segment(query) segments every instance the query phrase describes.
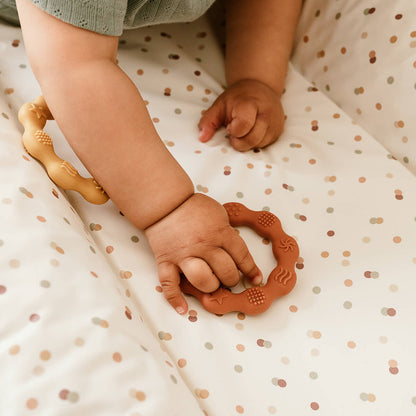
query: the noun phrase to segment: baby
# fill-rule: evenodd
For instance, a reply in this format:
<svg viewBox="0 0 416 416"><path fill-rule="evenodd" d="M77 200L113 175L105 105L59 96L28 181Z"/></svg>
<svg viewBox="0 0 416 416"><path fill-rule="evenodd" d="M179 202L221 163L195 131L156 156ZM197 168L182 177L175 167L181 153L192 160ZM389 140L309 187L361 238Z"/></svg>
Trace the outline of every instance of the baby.
<svg viewBox="0 0 416 416"><path fill-rule="evenodd" d="M54 11L49 10L45 0L15 0L30 64L53 115L64 135L82 162L132 224L144 231L155 256L164 296L180 315L186 313L188 305L179 288L181 272L198 289L209 294L221 285L233 286L239 282L239 270L255 284L262 282L262 275L243 241L229 224L227 215L221 204L206 195L195 193L192 181L166 148L155 129L139 92L134 84L116 63L118 40L123 28L137 27L147 23L139 15L147 8L157 9L162 15L172 9L172 3L185 17L188 9L193 18L207 9L214 0L103 0L75 1L61 0L62 11L54 1ZM283 129L284 117L281 98L297 20L302 0L226 0L226 78L228 87L204 114L199 122L199 141L208 142L220 126L226 126L231 145L238 151L267 146L277 140ZM85 15L86 19L60 19L70 7ZM89 27L88 22L98 20L90 11L99 9L101 22L112 22ZM97 2L97 9L90 6Z"/></svg>

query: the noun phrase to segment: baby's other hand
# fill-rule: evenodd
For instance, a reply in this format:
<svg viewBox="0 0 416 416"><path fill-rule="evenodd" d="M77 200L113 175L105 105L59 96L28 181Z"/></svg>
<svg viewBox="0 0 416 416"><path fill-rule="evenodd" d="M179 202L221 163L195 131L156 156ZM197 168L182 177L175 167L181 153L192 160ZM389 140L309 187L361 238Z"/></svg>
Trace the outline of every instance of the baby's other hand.
<svg viewBox="0 0 416 416"><path fill-rule="evenodd" d="M246 245L242 239L229 223L228 216L223 206L216 201L203 194L195 194L167 216L144 231L153 251L157 263L159 278L165 297L178 313L183 314L187 311L188 305L180 289L180 274L183 273L193 286L202 291L208 293L215 291L222 284L230 287L236 285L240 280L239 270L256 284L261 283L262 277L261 273L250 254Z"/></svg>
<svg viewBox="0 0 416 416"><path fill-rule="evenodd" d="M264 83L251 79L244 79L233 84L220 95L208 110L203 114L198 125L200 131L199 138L200 142L207 142L212 138L216 130L222 126L226 126L231 144L237 151L247 151L254 148L262 148L276 141L282 133L285 119L280 97L275 90Z"/></svg>

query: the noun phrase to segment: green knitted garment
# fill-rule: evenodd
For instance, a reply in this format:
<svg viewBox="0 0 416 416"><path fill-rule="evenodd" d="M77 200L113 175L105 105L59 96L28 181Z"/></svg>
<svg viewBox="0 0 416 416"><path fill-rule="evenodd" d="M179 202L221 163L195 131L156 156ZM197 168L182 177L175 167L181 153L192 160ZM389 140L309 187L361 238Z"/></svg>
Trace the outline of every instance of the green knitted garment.
<svg viewBox="0 0 416 416"><path fill-rule="evenodd" d="M126 29L131 29L143 26L165 23L182 22L192 21L201 16L216 0L31 0L33 4L39 7L49 14L75 26L106 35L119 36ZM15 0L0 0L0 17L12 23L19 24Z"/></svg>

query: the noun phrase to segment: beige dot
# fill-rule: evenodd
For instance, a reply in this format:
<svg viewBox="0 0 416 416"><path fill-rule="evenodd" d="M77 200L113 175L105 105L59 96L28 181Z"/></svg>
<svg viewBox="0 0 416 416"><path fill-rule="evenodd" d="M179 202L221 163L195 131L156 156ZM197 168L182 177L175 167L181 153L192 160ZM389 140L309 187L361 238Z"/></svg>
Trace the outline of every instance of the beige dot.
<svg viewBox="0 0 416 416"><path fill-rule="evenodd" d="M380 343L385 344L388 342L388 338L385 336L381 336L379 337Z"/></svg>
<svg viewBox="0 0 416 416"><path fill-rule="evenodd" d="M46 219L42 216L37 216L37 218L36 216L37 220L43 223L47 222L46 221Z"/></svg>
<svg viewBox="0 0 416 416"><path fill-rule="evenodd" d="M59 261L55 259L51 259L50 262L50 264L54 267L58 267L60 263L59 262Z"/></svg>
<svg viewBox="0 0 416 416"><path fill-rule="evenodd" d="M398 290L398 286L395 284L391 284L389 287L390 291L393 292L397 292Z"/></svg>
<svg viewBox="0 0 416 416"><path fill-rule="evenodd" d="M108 328L109 327L109 323L105 320L101 320L100 325L100 326L104 328Z"/></svg>
<svg viewBox="0 0 416 416"><path fill-rule="evenodd" d="M317 349L315 348L311 350L311 355L315 357L319 356L320 355L320 351Z"/></svg>
<svg viewBox="0 0 416 416"><path fill-rule="evenodd" d="M186 359L181 358L181 359L178 360L178 366L181 368L185 367L187 363Z"/></svg>
<svg viewBox="0 0 416 416"><path fill-rule="evenodd" d="M388 361L389 366L392 367L396 367L398 366L398 362L396 360L392 359Z"/></svg>
<svg viewBox="0 0 416 416"><path fill-rule="evenodd" d="M17 355L20 351L20 346L18 345L14 345L9 348L9 354L12 355Z"/></svg>
<svg viewBox="0 0 416 416"><path fill-rule="evenodd" d="M356 343L353 341L348 341L347 344L348 347L352 349L354 349L356 347Z"/></svg>
<svg viewBox="0 0 416 416"><path fill-rule="evenodd" d="M362 238L362 241L365 243L369 243L371 241L370 237L366 236Z"/></svg>
<svg viewBox="0 0 416 416"><path fill-rule="evenodd" d="M26 407L31 410L35 409L36 407L37 409L38 403L37 399L33 398L29 398L31 399L28 399L26 403Z"/></svg>
<svg viewBox="0 0 416 416"><path fill-rule="evenodd" d="M11 268L19 268L20 265L20 261L16 259L13 259L9 261L9 264Z"/></svg>
<svg viewBox="0 0 416 416"><path fill-rule="evenodd" d="M376 400L376 396L374 394L370 393L369 395L368 393L368 401L370 402L374 402Z"/></svg>
<svg viewBox="0 0 416 416"><path fill-rule="evenodd" d="M312 338L319 339L323 336L322 335L320 331L313 331L312 336L314 337Z"/></svg>
<svg viewBox="0 0 416 416"><path fill-rule="evenodd" d="M122 361L122 357L120 353L119 352L115 352L112 357L115 362L120 362Z"/></svg>
<svg viewBox="0 0 416 416"><path fill-rule="evenodd" d="M345 259L346 260L343 260L341 264L342 264L342 266L346 267L350 265L350 262L349 261Z"/></svg>
<svg viewBox="0 0 416 416"><path fill-rule="evenodd" d="M85 342L84 342L83 338L79 337L77 337L74 342L75 345L78 346L83 346Z"/></svg>
<svg viewBox="0 0 416 416"><path fill-rule="evenodd" d="M34 375L38 376L42 375L45 371L45 370L42 366L38 365L34 367L33 372Z"/></svg>
<svg viewBox="0 0 416 416"><path fill-rule="evenodd" d="M146 398L146 394L144 392L140 391L136 391L135 394L135 398L139 401L144 401Z"/></svg>
<svg viewBox="0 0 416 416"><path fill-rule="evenodd" d="M39 357L40 355L40 359L44 361L48 361L51 357L51 352L47 350L43 350L42 352L41 350Z"/></svg>
<svg viewBox="0 0 416 416"><path fill-rule="evenodd" d="M244 408L242 406L238 405L237 404L236 409L237 413L242 414L244 413Z"/></svg>
<svg viewBox="0 0 416 416"><path fill-rule="evenodd" d="M290 359L288 357L284 356L282 357L281 358L281 362L286 365L288 365L290 363Z"/></svg>
<svg viewBox="0 0 416 416"><path fill-rule="evenodd" d="M209 397L209 393L208 390L204 389L202 389L201 391L200 389L199 396L200 398L205 399Z"/></svg>
<svg viewBox="0 0 416 416"><path fill-rule="evenodd" d="M235 327L237 330L242 330L244 329L244 325L241 323L237 323L236 322Z"/></svg>
<svg viewBox="0 0 416 416"><path fill-rule="evenodd" d="M283 157L282 160L283 162L287 162L286 163L290 161L290 158L288 157Z"/></svg>

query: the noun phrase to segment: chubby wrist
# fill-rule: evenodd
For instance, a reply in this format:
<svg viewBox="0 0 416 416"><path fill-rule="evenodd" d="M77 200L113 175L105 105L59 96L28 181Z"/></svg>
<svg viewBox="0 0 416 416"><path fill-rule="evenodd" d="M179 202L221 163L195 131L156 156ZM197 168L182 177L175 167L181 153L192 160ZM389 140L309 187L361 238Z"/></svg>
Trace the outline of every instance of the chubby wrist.
<svg viewBox="0 0 416 416"><path fill-rule="evenodd" d="M240 78L235 78L227 79L227 88L230 88L239 85L242 87L245 85L250 86L255 86L256 83L263 86L267 87L272 90L280 99L284 90L284 84L282 85L273 83L263 80L259 76L259 78L254 77L246 78L242 77Z"/></svg>

